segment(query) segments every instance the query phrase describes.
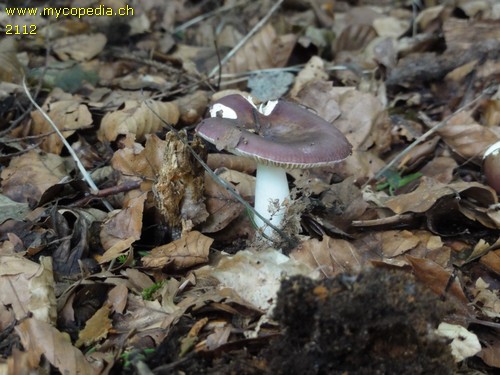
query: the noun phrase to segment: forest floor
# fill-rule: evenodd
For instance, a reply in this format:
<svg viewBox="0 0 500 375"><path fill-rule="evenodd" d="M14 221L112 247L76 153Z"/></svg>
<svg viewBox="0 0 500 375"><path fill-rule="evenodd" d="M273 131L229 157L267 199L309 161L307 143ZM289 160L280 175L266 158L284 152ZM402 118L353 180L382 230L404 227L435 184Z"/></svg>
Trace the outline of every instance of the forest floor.
<svg viewBox="0 0 500 375"><path fill-rule="evenodd" d="M500 3L495 0L406 1L266 0L108 0L0 1L0 373L143 374L497 374L500 367L500 207L497 194L500 187L500 97ZM262 127L301 122L297 117L258 114L255 107L244 121L221 119L233 131L209 143L199 137L201 124L218 124L218 119L208 119L211 106L231 94L251 96L256 104L282 98L277 106L313 116L299 125L307 129L322 121L337 128L353 146L350 155L324 166L287 170L290 197L275 212L286 211L283 223L268 241L263 238L254 222L256 160L227 152L247 141L233 133L267 137ZM279 144L298 152L305 133L298 127ZM335 142L323 141L325 151L340 155Z"/></svg>

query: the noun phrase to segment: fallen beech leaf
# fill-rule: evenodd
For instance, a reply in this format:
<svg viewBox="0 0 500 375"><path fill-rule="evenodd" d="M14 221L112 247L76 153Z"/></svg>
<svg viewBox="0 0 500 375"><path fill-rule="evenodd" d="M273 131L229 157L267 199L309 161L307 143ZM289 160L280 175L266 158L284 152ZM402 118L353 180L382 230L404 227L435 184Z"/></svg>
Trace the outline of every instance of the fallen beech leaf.
<svg viewBox="0 0 500 375"><path fill-rule="evenodd" d="M97 133L98 137L102 141L114 141L120 135L134 134L139 142L145 139L146 134L150 134L160 130L164 127L164 122L173 125L177 124L180 115L178 107L174 102L162 102L153 100L149 100L141 102L137 101L127 100L124 108L114 112L108 112L101 121L101 126Z"/></svg>
<svg viewBox="0 0 500 375"><path fill-rule="evenodd" d="M50 324L38 320L34 318L28 318L21 321L14 329L19 336L24 349L29 355L29 360L31 368L38 368L41 356L42 354L61 374L78 374L95 375L100 374L102 369L97 365L94 366L90 364L80 350L73 346L67 333L62 333Z"/></svg>
<svg viewBox="0 0 500 375"><path fill-rule="evenodd" d="M142 258L144 266L152 268L161 268L171 264L173 268L177 270L187 268L207 262L209 250L213 240L197 231L193 231L182 235L181 238L168 244L152 249L149 255Z"/></svg>
<svg viewBox="0 0 500 375"><path fill-rule="evenodd" d="M389 257L395 257L404 253L416 247L420 243L420 239L412 232L405 230L398 231L397 229L393 231L387 231L381 233L381 242L382 249L384 256Z"/></svg>
<svg viewBox="0 0 500 375"><path fill-rule="evenodd" d="M322 241L315 239L309 239L302 242L298 247L291 251L290 257L307 265L313 269L317 269L324 276L329 278L344 272L358 272L368 260L364 254L360 253L358 249L349 242L341 239L335 239L325 235Z"/></svg>
<svg viewBox="0 0 500 375"><path fill-rule="evenodd" d="M276 302L276 294L280 287L282 278L288 276L300 274L316 278L319 274L306 265L299 261L287 257L279 251L272 248L256 251L244 250L240 251L234 255L229 255L224 253L218 255L213 264L201 268L195 271L197 278L211 278L215 277L220 283L236 293L243 299L257 308L263 310L267 310ZM217 294L222 294L223 290L220 290Z"/></svg>
<svg viewBox="0 0 500 375"><path fill-rule="evenodd" d="M412 267L416 278L421 282L426 285L435 293L440 296L449 295L453 296L459 301L467 305L469 302L463 291L458 279L453 277L451 273L433 261L427 259L417 258L407 256L406 258Z"/></svg>
<svg viewBox="0 0 500 375"><path fill-rule="evenodd" d="M294 35L288 35L278 36L272 24L268 23L263 27L252 37L244 45L228 62L223 68L223 73L233 73L271 68L281 67L285 65L290 55L295 44L296 38Z"/></svg>
<svg viewBox="0 0 500 375"><path fill-rule="evenodd" d="M51 187L61 181L67 174L63 158L57 155L44 153L33 150L22 155L12 158L9 166L1 172L2 185L3 193L8 197L16 202L33 204L38 202L44 192Z"/></svg>
<svg viewBox="0 0 500 375"><path fill-rule="evenodd" d="M234 197L228 190L223 187L218 183L214 181L212 177L205 175L205 193L206 199L205 204L209 215L206 221L201 224L201 231L204 233L212 233L217 232L223 229L239 216L243 212L244 208Z"/></svg>
<svg viewBox="0 0 500 375"><path fill-rule="evenodd" d="M498 275L500 275L500 250L496 250L494 251L490 251L484 255L480 258L480 262L493 271Z"/></svg>
<svg viewBox="0 0 500 375"><path fill-rule="evenodd" d="M17 320L25 319L31 312L37 320L49 323L54 324L56 320L56 300L54 292L54 281L52 267L52 262L50 257L42 257L39 264L18 256L0 256L0 302L5 306L11 306Z"/></svg>
<svg viewBox="0 0 500 375"><path fill-rule="evenodd" d="M470 111L462 111L451 118L446 125L438 130L438 134L442 137L443 141L456 153L466 160L472 159L480 162L485 151L489 146L498 141L498 136L488 127L480 125L474 120Z"/></svg>
<svg viewBox="0 0 500 375"><path fill-rule="evenodd" d="M22 64L18 61L17 54L16 42L15 38L3 38L0 42L0 82L11 82L13 83L21 81L24 74Z"/></svg>
<svg viewBox="0 0 500 375"><path fill-rule="evenodd" d="M174 101L177 105L179 110L180 116L180 122L184 125L191 125L197 123L203 116L207 108L209 100L207 92L198 90L193 93L182 97Z"/></svg>
<svg viewBox="0 0 500 375"><path fill-rule="evenodd" d="M84 34L64 37L57 39L53 42L52 48L57 56L64 61L70 59L80 61L90 60L101 52L106 44L107 40L106 35L99 33L93 34Z"/></svg>
<svg viewBox="0 0 500 375"><path fill-rule="evenodd" d="M107 259L109 257L108 252L111 247L124 240L128 243L130 239L137 240L141 237L144 203L148 195L139 191L131 191L126 195L130 198L125 204L123 209L118 211L113 212L111 217L102 224L100 235L101 242L104 249L107 250L102 257Z"/></svg>
<svg viewBox="0 0 500 375"><path fill-rule="evenodd" d="M80 100L74 97L54 102L50 102L50 96L42 108L49 116L66 139L70 136L77 130L90 126L93 122L91 114L86 105L82 104ZM30 114L33 121L30 135L50 134L43 139L40 147L43 151L59 155L64 146L60 136L53 132L53 128L38 109Z"/></svg>
<svg viewBox="0 0 500 375"><path fill-rule="evenodd" d="M6 196L0 193L0 224L4 222L9 219L22 220L25 216L30 210L28 204L24 203L19 203L12 200Z"/></svg>
<svg viewBox="0 0 500 375"><path fill-rule="evenodd" d="M99 308L95 313L86 323L85 328L79 332L79 337L75 344L76 347L81 347L82 345L89 346L99 341L107 336L109 332L112 327L112 322L109 317L110 311L110 306L106 304Z"/></svg>
<svg viewBox="0 0 500 375"><path fill-rule="evenodd" d="M300 91L307 85L313 82L324 80L326 81L328 79L328 75L325 71L324 61L318 56L313 56L306 64L302 70L298 74L295 80L295 82L289 94L294 99Z"/></svg>
<svg viewBox="0 0 500 375"><path fill-rule="evenodd" d="M475 287L471 289L474 296L474 303L477 309L481 311L485 315L491 318L500 318L500 299L495 291L491 290L486 282L481 278L476 279Z"/></svg>
<svg viewBox="0 0 500 375"><path fill-rule="evenodd" d="M112 305L112 311L121 314L125 311L127 300L128 293L129 291L127 287L123 284L119 284L109 291L108 298L106 303Z"/></svg>
<svg viewBox="0 0 500 375"><path fill-rule="evenodd" d="M500 343L497 338L492 344L485 342L481 352L478 353L478 357L479 357L488 365L493 367L500 368Z"/></svg>

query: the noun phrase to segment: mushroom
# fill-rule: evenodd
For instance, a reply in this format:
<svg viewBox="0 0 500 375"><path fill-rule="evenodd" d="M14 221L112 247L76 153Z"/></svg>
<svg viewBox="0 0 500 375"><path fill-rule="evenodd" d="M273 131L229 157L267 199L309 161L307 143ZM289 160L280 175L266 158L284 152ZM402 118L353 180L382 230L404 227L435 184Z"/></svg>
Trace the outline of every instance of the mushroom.
<svg viewBox="0 0 500 375"><path fill-rule="evenodd" d="M251 99L238 94L233 94L224 97L212 104L209 118L203 119L196 129L198 135L216 146L218 150L225 150L234 154L246 156L255 160L257 165L254 209L279 229L283 221L290 192L285 169L310 168L329 165L343 160L351 154L352 147L343 134L331 124L304 107L284 100L271 101L257 108ZM272 238L272 229L256 214L253 221L267 238Z"/></svg>
<svg viewBox="0 0 500 375"><path fill-rule="evenodd" d="M500 140L487 148L483 156L483 171L487 181L488 185L492 187L497 193L500 193Z"/></svg>

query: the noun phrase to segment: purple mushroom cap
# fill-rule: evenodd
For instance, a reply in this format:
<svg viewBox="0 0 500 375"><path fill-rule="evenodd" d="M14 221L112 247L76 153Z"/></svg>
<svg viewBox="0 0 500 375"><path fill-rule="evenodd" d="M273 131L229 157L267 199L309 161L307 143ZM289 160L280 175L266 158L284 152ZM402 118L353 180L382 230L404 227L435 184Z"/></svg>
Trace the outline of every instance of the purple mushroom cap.
<svg viewBox="0 0 500 375"><path fill-rule="evenodd" d="M197 126L196 131L198 135L215 145L219 150L224 149L235 154L250 157L261 163L287 168L308 168L329 165L343 160L351 154L352 146L343 134L330 123L304 107L284 100L279 100L267 116L259 111L242 95L234 94L222 98L213 104L211 108L227 107L233 110L237 118L222 118L219 113L215 112L215 117L206 118Z"/></svg>

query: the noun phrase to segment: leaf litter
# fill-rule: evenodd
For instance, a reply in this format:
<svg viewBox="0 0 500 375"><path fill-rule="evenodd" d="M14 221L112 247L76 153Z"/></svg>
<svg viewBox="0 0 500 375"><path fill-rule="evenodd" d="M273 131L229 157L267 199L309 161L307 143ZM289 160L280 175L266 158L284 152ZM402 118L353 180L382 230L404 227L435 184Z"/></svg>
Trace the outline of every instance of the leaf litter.
<svg viewBox="0 0 500 375"><path fill-rule="evenodd" d="M49 372L97 374L116 373L260 374L383 373L493 373L499 369L500 266L498 197L483 174L483 153L500 137L500 9L495 1L428 2L312 1L201 2L182 0L167 2L133 2L135 14L125 22L123 17L89 17L48 23L42 18L0 15L0 25L36 23L41 28L38 37L4 38L0 41L0 139L1 185L0 262L2 347L0 361L1 370L25 374L39 368ZM309 109L336 126L354 146L352 156L332 166L288 172L292 194L284 227L278 232L286 245L261 241L252 222L256 162L223 152L197 138L193 128L205 117L208 104L230 93L251 94L262 102L283 97ZM63 6L79 6L69 0Z"/></svg>

